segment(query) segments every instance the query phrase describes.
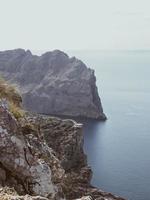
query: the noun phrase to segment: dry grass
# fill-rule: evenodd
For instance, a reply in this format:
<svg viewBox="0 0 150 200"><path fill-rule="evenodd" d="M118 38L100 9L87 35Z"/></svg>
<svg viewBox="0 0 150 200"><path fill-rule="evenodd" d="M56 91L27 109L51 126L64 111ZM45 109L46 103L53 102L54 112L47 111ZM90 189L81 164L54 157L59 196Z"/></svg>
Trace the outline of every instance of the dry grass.
<svg viewBox="0 0 150 200"><path fill-rule="evenodd" d="M17 106L13 103L10 102L9 105L10 112L13 113L14 117L18 120L18 119L23 117L24 116L24 112L21 108Z"/></svg>
<svg viewBox="0 0 150 200"><path fill-rule="evenodd" d="M16 118L17 119L18 119L24 115L24 113L21 108L22 99L19 93L14 86L13 86L9 84L4 80L1 77L0 79L0 98L2 99L6 99L9 103L10 110L14 115Z"/></svg>
<svg viewBox="0 0 150 200"><path fill-rule="evenodd" d="M21 97L19 93L14 86L13 86L9 84L1 78L0 79L0 98L5 98L10 102L11 102L15 105L19 107L20 107L20 106L22 102L22 101Z"/></svg>

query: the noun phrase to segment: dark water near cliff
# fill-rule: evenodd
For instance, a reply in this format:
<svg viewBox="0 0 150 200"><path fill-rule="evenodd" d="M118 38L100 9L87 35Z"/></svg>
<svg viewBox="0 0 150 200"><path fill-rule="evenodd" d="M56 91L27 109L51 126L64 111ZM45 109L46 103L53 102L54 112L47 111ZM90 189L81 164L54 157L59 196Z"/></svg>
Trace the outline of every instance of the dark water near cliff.
<svg viewBox="0 0 150 200"><path fill-rule="evenodd" d="M150 52L142 51L133 51L127 52L73 52L76 56L80 58L89 66L95 69L97 80L97 84L102 101L104 110L109 119L105 122L97 122L90 120L86 121L84 129L85 135L85 151L88 156L88 162L92 167L93 173L93 177L92 181L93 185L97 186L105 190L127 198L131 200L146 200L150 199Z"/></svg>

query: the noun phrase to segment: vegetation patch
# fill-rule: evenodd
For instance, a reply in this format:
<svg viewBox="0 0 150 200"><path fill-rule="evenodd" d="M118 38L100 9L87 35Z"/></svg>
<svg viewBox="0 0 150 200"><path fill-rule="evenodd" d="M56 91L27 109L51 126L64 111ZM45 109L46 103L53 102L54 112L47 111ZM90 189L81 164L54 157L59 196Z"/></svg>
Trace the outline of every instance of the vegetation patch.
<svg viewBox="0 0 150 200"><path fill-rule="evenodd" d="M0 78L0 99L4 99L8 101L9 105L10 112L12 112L15 118L18 119L24 116L24 111L21 109L22 99L20 95L15 86L14 86L10 84L6 81L4 79Z"/></svg>

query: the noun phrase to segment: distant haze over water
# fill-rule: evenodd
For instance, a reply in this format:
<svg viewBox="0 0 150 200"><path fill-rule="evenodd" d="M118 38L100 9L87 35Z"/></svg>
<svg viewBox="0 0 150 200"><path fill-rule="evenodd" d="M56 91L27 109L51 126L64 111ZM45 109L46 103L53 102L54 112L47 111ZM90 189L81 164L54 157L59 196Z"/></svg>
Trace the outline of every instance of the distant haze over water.
<svg viewBox="0 0 150 200"><path fill-rule="evenodd" d="M131 200L148 200L150 197L150 148L150 80L150 51L139 51L92 51L69 52L70 55L74 55L84 61L88 67L94 68L97 79L97 83L104 110L108 118L107 122L98 122L91 120L86 121L84 126L85 140L85 150L88 156L88 163L92 166L93 174L92 183L102 189L127 198Z"/></svg>

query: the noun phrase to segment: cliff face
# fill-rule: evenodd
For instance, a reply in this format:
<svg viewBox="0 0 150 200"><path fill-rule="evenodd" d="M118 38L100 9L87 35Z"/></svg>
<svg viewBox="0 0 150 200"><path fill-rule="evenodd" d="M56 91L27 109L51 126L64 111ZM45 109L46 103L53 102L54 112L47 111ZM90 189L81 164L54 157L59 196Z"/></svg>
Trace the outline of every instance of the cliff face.
<svg viewBox="0 0 150 200"><path fill-rule="evenodd" d="M41 56L32 55L30 51L26 51L22 49L18 49L16 50L12 50L0 52L0 71L3 76L8 80L18 85L23 97L23 103L25 107L29 110L45 114L65 115L72 116L80 116L92 118L105 120L106 118L103 112L101 101L99 97L96 85L96 79L94 73L94 71L86 67L84 63L74 57L69 59L68 55L58 50L46 53Z"/></svg>
<svg viewBox="0 0 150 200"><path fill-rule="evenodd" d="M91 170L87 165L86 157L83 151L83 142L82 125L70 120L62 120L58 118L27 114L17 120L9 110L9 105L6 100L0 100L0 176L0 200L6 200L10 199L19 200L60 200L64 199L69 200L77 199L88 200L118 200L123 200L123 199L102 191L96 188L91 186L90 182L92 174Z"/></svg>
<svg viewBox="0 0 150 200"><path fill-rule="evenodd" d="M59 161L55 157L52 150L45 145L36 137L28 132L28 135L23 134L23 128L22 124L17 122L14 117L7 109L1 101L0 106L0 152L1 150L0 159L0 166L1 174L0 181L3 186L7 185L11 187L14 187L19 194L24 194L28 193L34 195L40 195L46 197L56 198L58 187L52 182L52 167L50 167L51 163L54 162L59 166ZM61 174L63 176L63 168Z"/></svg>

